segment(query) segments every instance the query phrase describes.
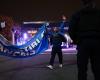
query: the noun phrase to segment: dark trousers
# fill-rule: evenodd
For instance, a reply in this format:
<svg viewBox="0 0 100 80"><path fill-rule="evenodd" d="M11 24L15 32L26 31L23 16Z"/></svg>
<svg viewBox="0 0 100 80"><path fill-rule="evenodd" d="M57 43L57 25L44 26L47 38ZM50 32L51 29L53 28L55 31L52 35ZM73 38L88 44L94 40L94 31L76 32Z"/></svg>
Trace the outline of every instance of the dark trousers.
<svg viewBox="0 0 100 80"><path fill-rule="evenodd" d="M53 47L52 49L51 56L49 64L53 66L55 57L57 53L59 59L59 63L62 64L63 63L62 58L63 60L62 51L61 47Z"/></svg>
<svg viewBox="0 0 100 80"><path fill-rule="evenodd" d="M91 67L92 71L94 75L94 79L96 80L100 80L100 50L99 52L100 48L100 43L98 42L92 41L94 42L87 42L89 41L81 43L80 42L80 46L79 44L77 48L78 51L77 56L77 60L78 74L78 80L87 80L87 77L88 63L90 59Z"/></svg>

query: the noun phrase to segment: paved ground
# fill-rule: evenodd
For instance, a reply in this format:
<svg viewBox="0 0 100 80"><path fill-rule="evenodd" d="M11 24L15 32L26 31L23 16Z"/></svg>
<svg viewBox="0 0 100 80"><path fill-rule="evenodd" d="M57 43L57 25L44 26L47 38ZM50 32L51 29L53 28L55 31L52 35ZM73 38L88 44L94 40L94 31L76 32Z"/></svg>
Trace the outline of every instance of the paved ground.
<svg viewBox="0 0 100 80"><path fill-rule="evenodd" d="M34 57L21 59L17 59L8 57L0 56L0 80L77 80L77 74L76 59L76 54L64 54L64 67L62 69L58 67L58 59L56 56L55 63L55 69L53 70L49 70L51 69L46 68L47 63L48 64L50 56L50 54L42 54ZM93 77L90 69L89 67L88 75L89 73L88 80L93 80Z"/></svg>

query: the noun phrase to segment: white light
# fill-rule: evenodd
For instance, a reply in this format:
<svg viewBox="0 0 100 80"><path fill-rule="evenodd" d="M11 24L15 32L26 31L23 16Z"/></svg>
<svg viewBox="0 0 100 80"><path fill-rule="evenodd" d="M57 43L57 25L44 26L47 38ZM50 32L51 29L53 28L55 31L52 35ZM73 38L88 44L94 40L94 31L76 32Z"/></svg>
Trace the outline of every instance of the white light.
<svg viewBox="0 0 100 80"><path fill-rule="evenodd" d="M44 21L35 21L31 22L23 22L23 24L42 24L47 22Z"/></svg>
<svg viewBox="0 0 100 80"><path fill-rule="evenodd" d="M24 33L23 36L25 40L29 37L28 36L27 33Z"/></svg>
<svg viewBox="0 0 100 80"><path fill-rule="evenodd" d="M27 33L28 33L31 34L29 33L33 34L37 33L37 30L33 30L31 31L27 31Z"/></svg>

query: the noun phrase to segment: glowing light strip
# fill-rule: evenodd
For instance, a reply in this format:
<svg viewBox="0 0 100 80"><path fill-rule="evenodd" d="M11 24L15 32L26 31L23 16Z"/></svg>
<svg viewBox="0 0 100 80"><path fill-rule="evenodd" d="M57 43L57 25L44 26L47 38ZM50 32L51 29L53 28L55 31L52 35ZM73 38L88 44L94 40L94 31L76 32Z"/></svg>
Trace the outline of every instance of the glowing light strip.
<svg viewBox="0 0 100 80"><path fill-rule="evenodd" d="M42 24L47 22L45 21L35 21L31 22L23 22L23 24Z"/></svg>

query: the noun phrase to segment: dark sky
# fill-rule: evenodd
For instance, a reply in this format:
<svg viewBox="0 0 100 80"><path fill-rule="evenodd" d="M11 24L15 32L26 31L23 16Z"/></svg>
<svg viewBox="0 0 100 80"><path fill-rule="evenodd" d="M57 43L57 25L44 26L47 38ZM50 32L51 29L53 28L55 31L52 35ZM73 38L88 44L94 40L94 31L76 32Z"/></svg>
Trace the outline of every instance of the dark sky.
<svg viewBox="0 0 100 80"><path fill-rule="evenodd" d="M24 21L29 21L34 20L32 21L39 20L57 20L61 19L61 17L63 14L68 17L70 17L73 13L81 8L80 0L4 0L6 1L2 0L4 1L0 1L0 14L11 16L13 16L13 18L17 21L21 21L26 20ZM97 3L99 7L100 0L97 0Z"/></svg>

